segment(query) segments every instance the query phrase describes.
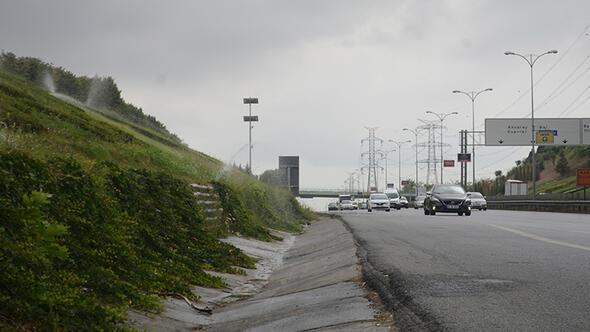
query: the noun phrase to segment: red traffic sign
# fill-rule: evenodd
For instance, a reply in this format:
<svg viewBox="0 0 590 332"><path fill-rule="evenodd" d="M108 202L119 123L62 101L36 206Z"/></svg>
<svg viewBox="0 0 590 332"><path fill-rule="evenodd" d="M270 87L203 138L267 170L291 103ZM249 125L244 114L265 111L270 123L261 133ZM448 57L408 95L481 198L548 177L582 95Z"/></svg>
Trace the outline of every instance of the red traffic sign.
<svg viewBox="0 0 590 332"><path fill-rule="evenodd" d="M454 165L455 161L453 160L444 160L444 167L454 167Z"/></svg>
<svg viewBox="0 0 590 332"><path fill-rule="evenodd" d="M582 186L590 185L590 169L585 168L587 169L577 169L577 185Z"/></svg>

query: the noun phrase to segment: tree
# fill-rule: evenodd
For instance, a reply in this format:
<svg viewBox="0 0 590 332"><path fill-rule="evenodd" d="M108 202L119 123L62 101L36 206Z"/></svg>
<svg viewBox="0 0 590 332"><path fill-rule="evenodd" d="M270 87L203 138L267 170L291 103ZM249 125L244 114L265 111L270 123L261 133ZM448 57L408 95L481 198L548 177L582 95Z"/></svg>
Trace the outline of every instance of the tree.
<svg viewBox="0 0 590 332"><path fill-rule="evenodd" d="M277 169L270 169L272 170L267 170L262 173L259 178L260 181L268 183L274 185L279 185L279 170Z"/></svg>
<svg viewBox="0 0 590 332"><path fill-rule="evenodd" d="M556 166L555 165L555 170L562 176L569 172L570 168L569 167L567 158L565 157L565 153L561 152L563 153L560 153L560 156Z"/></svg>

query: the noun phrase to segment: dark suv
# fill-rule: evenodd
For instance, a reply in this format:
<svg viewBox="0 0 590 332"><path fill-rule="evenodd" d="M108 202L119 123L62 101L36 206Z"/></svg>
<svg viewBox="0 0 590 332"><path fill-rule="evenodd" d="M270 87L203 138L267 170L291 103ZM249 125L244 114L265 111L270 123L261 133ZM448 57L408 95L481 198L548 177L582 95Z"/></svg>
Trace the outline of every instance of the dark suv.
<svg viewBox="0 0 590 332"><path fill-rule="evenodd" d="M438 184L432 188L431 192L427 193L427 196L424 201L424 215L434 215L438 212L452 213L456 213L460 216L464 214L467 216L471 216L471 201L467 196L465 191L460 185L442 184Z"/></svg>

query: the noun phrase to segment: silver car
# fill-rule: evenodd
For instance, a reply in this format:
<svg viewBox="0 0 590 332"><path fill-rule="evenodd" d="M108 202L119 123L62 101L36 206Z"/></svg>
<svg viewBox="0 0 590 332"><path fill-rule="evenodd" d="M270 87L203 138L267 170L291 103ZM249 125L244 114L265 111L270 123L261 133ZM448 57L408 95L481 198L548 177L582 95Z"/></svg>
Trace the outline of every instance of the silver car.
<svg viewBox="0 0 590 332"><path fill-rule="evenodd" d="M471 205L472 209L485 210L483 211L487 210L487 204L486 197L481 194L482 193L476 192L467 192L467 198L468 196L471 200Z"/></svg>
<svg viewBox="0 0 590 332"><path fill-rule="evenodd" d="M374 193L369 196L368 203L368 212L372 212L373 209L381 209L386 211L390 211L390 200L388 196L382 193Z"/></svg>
<svg viewBox="0 0 590 332"><path fill-rule="evenodd" d="M417 196L413 204L413 205L415 209L422 208L423 208L424 204L424 198L425 200L426 196Z"/></svg>

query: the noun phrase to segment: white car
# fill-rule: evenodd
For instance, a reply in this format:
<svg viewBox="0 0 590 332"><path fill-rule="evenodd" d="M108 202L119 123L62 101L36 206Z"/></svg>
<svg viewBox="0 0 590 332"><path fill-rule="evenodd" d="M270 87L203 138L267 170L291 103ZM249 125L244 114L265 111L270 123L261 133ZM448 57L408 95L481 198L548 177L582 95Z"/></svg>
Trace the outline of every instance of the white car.
<svg viewBox="0 0 590 332"><path fill-rule="evenodd" d="M467 197L471 199L471 205L472 209L485 210L483 211L487 210L487 204L486 197L481 194L482 193L476 192L467 192Z"/></svg>
<svg viewBox="0 0 590 332"><path fill-rule="evenodd" d="M368 212L372 212L373 209L381 209L386 211L390 211L390 200L387 195L386 195L382 193L374 193L369 196L367 210L368 208Z"/></svg>
<svg viewBox="0 0 590 332"><path fill-rule="evenodd" d="M344 200L340 202L340 210L354 210L355 208L351 200Z"/></svg>

